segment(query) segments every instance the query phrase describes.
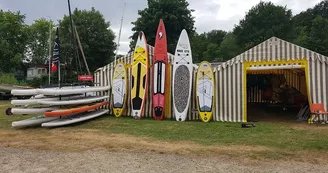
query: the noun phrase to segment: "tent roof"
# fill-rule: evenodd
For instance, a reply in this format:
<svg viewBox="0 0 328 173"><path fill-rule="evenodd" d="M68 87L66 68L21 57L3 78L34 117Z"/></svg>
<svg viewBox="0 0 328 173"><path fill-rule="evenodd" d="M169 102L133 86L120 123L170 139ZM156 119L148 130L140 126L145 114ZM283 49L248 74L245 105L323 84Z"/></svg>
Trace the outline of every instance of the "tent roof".
<svg viewBox="0 0 328 173"><path fill-rule="evenodd" d="M325 56L310 50L294 44L278 38L276 37L272 37L263 42L248 50L218 66L218 68L223 67L230 66L236 63L241 63L245 61L250 62L272 61L291 60L302 59L313 60L311 61L317 60L328 63L328 57Z"/></svg>

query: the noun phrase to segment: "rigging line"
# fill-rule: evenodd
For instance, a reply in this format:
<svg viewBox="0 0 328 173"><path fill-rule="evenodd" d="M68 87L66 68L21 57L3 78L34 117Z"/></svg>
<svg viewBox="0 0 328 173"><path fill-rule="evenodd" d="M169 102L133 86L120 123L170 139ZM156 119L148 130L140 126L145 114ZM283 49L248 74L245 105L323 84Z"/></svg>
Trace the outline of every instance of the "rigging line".
<svg viewBox="0 0 328 173"><path fill-rule="evenodd" d="M74 29L76 36L78 44L78 46L80 49L82 57L84 61L85 66L88 73L89 76L91 74L87 63L86 58L84 54L83 48L82 47L79 37L76 27L76 25L74 25L74 21L73 20Z"/></svg>
<svg viewBox="0 0 328 173"><path fill-rule="evenodd" d="M78 53L74 50L76 50L75 43L75 37L73 28L73 24L72 17L71 13L70 0L68 0L69 15L70 19L70 23L72 35L72 41L73 55L73 57L75 53L75 57L78 57ZM72 75L72 69L70 69L71 73L71 77ZM71 65L73 63L70 63L70 67Z"/></svg>
<svg viewBox="0 0 328 173"><path fill-rule="evenodd" d="M120 28L119 33L117 45L116 49L115 58L115 62L116 62L118 51L120 44L121 30L122 30L123 20L125 11L126 3L124 2L123 14L122 15Z"/></svg>

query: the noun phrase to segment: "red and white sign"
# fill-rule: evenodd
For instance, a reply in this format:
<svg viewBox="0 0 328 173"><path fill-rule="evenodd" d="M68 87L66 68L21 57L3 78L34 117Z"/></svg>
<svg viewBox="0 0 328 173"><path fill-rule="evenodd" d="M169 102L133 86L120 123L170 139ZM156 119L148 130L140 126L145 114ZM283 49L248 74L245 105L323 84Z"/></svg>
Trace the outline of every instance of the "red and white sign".
<svg viewBox="0 0 328 173"><path fill-rule="evenodd" d="M93 79L94 79L92 75L79 75L78 78L79 81L93 81Z"/></svg>

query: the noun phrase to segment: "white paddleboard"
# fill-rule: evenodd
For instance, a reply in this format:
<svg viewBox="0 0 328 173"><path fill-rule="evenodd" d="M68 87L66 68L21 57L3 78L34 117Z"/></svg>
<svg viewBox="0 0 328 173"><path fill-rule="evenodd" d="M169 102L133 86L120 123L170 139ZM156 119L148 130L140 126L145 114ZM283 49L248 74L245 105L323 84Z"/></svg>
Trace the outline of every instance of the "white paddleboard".
<svg viewBox="0 0 328 173"><path fill-rule="evenodd" d="M36 95L37 93L37 89L13 89L12 91L11 89L11 94L15 96L25 96Z"/></svg>
<svg viewBox="0 0 328 173"><path fill-rule="evenodd" d="M84 113L68 117L63 118L53 121L45 123L42 123L41 127L54 127L67 125L76 123L84 121L95 118L104 114L105 114L110 111L107 109L101 109L103 110L94 111L86 113Z"/></svg>
<svg viewBox="0 0 328 173"><path fill-rule="evenodd" d="M43 89L37 89L37 93L47 95L54 95L52 96L63 95L80 94L90 92L95 92L109 90L110 88L110 86L98 86L96 87L92 87L74 88L63 88Z"/></svg>
<svg viewBox="0 0 328 173"><path fill-rule="evenodd" d="M60 100L59 97L60 96L47 97L42 94L33 96L29 99L23 99L11 100L11 104L14 105L28 105L39 104L39 101L56 101ZM62 100L82 99L87 97L96 96L96 94L92 92L88 92L90 93L76 95L68 96L62 96L61 99ZM40 104L42 104L41 102Z"/></svg>
<svg viewBox="0 0 328 173"><path fill-rule="evenodd" d="M43 113L47 111L56 110L60 108L56 107L41 107L43 108L39 107L41 108L35 107L31 108L11 108L11 113L14 114L39 114Z"/></svg>
<svg viewBox="0 0 328 173"><path fill-rule="evenodd" d="M96 96L92 97L86 97L79 99L76 98L72 100L42 100L38 101L39 104L54 105L68 105L85 104L90 103L102 100L107 99L110 97L108 96Z"/></svg>
<svg viewBox="0 0 328 173"><path fill-rule="evenodd" d="M42 123L51 121L61 118L59 117L48 117L41 115L40 116L29 118L24 120L16 121L12 122L12 127L21 127L32 126L41 125Z"/></svg>
<svg viewBox="0 0 328 173"><path fill-rule="evenodd" d="M173 63L173 77L172 84L173 100L173 104L175 116L177 121L185 121L187 117L188 110L191 98L192 81L193 67L192 56L190 44L187 32L184 28L181 33L176 47L174 60Z"/></svg>

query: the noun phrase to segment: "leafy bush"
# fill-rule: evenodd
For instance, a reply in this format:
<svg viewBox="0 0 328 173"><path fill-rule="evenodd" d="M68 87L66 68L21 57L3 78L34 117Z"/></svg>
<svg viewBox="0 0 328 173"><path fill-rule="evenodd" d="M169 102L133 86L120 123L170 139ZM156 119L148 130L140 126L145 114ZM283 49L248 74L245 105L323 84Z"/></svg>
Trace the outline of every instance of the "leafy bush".
<svg viewBox="0 0 328 173"><path fill-rule="evenodd" d="M14 75L9 73L0 73L0 84L18 84L18 82Z"/></svg>
<svg viewBox="0 0 328 173"><path fill-rule="evenodd" d="M47 84L48 82L48 76L46 75L44 75L40 77L36 77L31 80L27 81L27 84L33 87L38 88L42 85Z"/></svg>

